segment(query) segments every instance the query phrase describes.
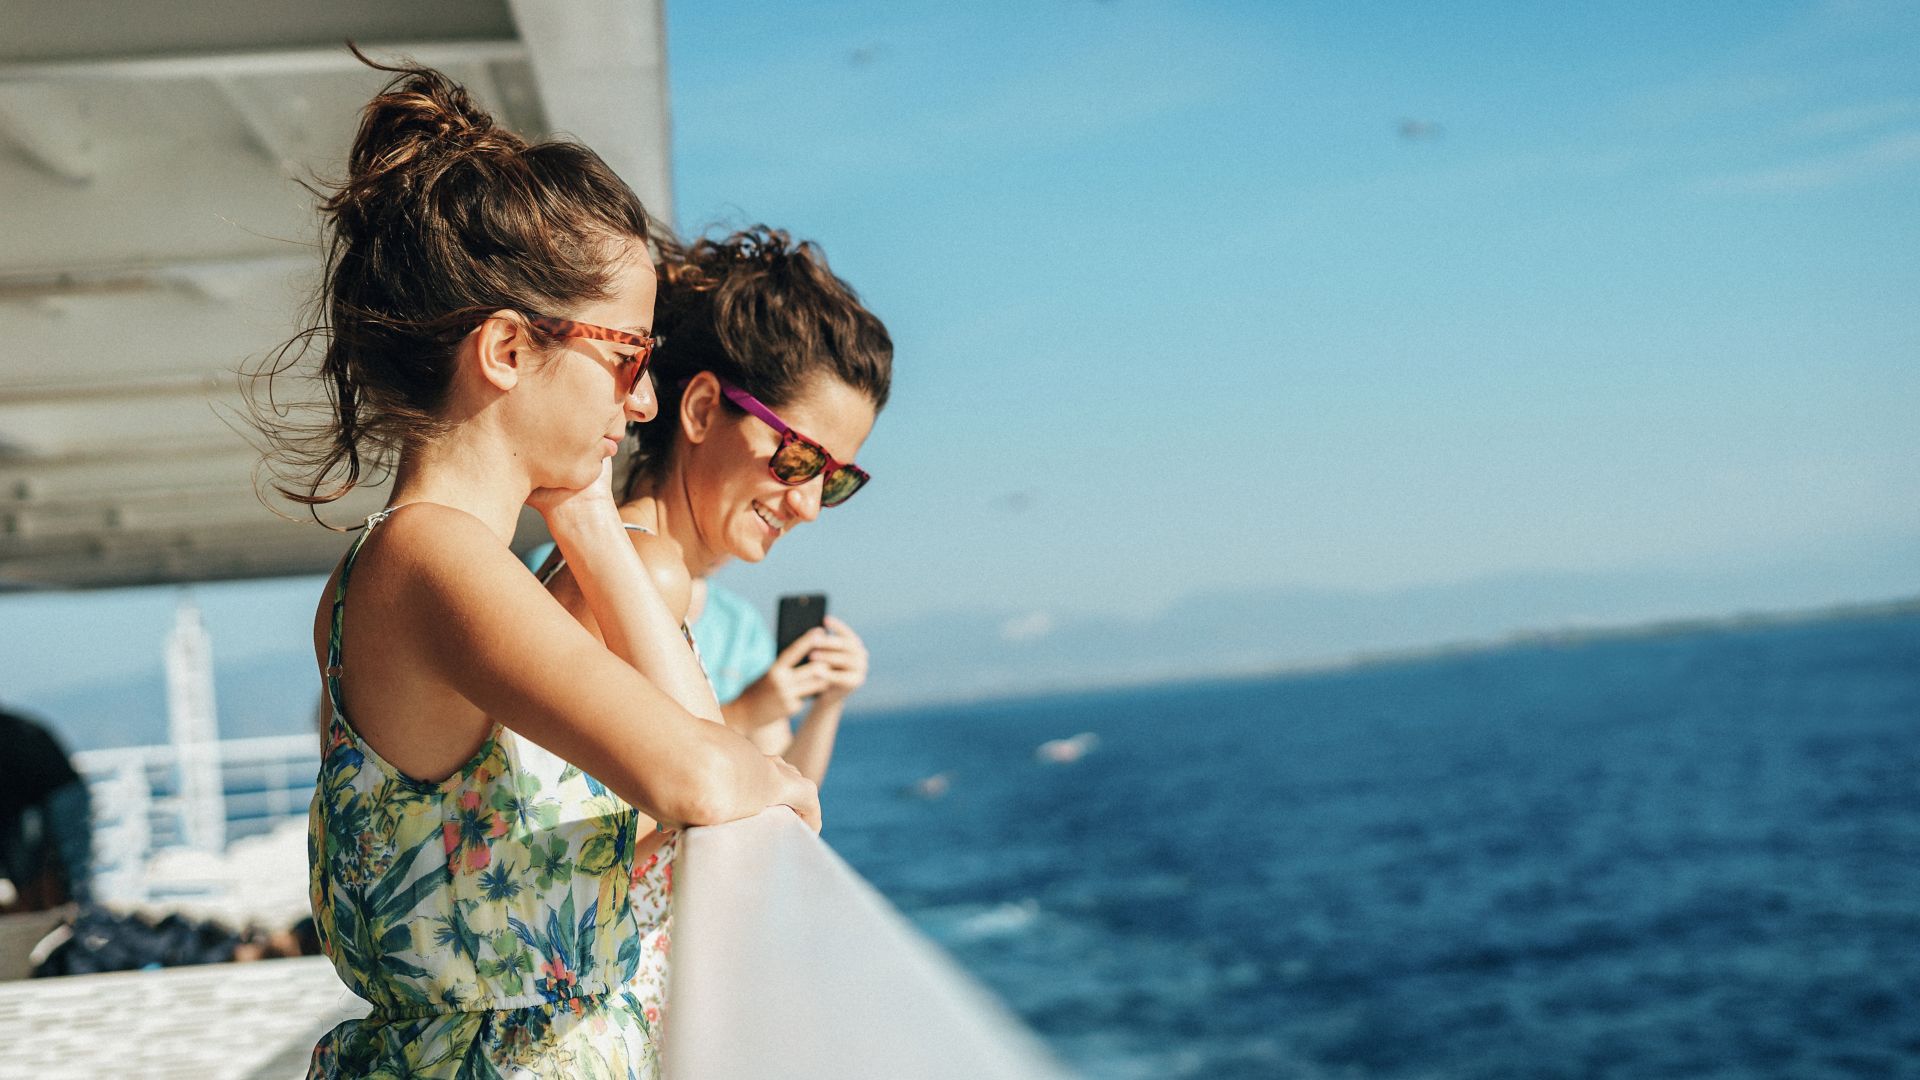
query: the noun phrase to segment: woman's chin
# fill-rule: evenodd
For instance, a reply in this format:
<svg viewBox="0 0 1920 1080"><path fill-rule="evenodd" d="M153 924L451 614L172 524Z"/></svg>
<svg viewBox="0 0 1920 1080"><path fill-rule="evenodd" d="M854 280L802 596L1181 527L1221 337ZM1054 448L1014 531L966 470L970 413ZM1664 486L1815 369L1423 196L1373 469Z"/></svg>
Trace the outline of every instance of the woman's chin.
<svg viewBox="0 0 1920 1080"><path fill-rule="evenodd" d="M732 557L748 563L757 563L765 559L770 552L777 538L764 538L756 536L752 538L743 538L740 542L736 542L729 553Z"/></svg>
<svg viewBox="0 0 1920 1080"><path fill-rule="evenodd" d="M542 488L554 488L566 490L582 490L599 479L600 469L597 463L590 467L583 466L556 474L549 482L535 486Z"/></svg>
<svg viewBox="0 0 1920 1080"><path fill-rule="evenodd" d="M605 457L597 456L580 466L577 474L579 478L576 486L583 488L599 480L601 476Z"/></svg>

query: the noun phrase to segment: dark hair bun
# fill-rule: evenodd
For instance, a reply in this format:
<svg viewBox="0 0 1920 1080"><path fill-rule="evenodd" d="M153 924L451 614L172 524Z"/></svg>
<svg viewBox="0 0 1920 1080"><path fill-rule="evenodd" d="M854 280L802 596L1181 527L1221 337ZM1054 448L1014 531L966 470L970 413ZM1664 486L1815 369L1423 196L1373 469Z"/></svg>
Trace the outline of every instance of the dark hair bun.
<svg viewBox="0 0 1920 1080"><path fill-rule="evenodd" d="M376 63L354 48L355 55L370 66L396 75L365 107L348 160L347 179L328 198L324 208L335 216L338 226L352 233L372 228L413 199L419 198L453 167L478 155L495 154L513 155L526 151L527 143L512 132L497 126L492 117L477 105L464 88L436 70L418 67L396 67Z"/></svg>

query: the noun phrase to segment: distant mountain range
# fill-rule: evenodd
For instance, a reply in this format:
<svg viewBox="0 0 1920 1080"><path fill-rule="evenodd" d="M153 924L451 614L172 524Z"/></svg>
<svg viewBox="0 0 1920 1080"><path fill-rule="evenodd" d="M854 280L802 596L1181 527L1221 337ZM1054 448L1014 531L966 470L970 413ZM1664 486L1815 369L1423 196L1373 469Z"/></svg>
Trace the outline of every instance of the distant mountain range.
<svg viewBox="0 0 1920 1080"><path fill-rule="evenodd" d="M1195 596L1137 618L1052 615L1043 611L959 615L941 614L860 628L875 656L863 704L881 706L1016 695L1039 691L1323 666L1381 654L1504 642L1517 636L1628 629L1683 621L1737 619L1754 612L1846 616L1857 605L1879 605L1885 596L1920 596L1920 544L1910 560L1890 563L1871 574L1784 573L1766 568L1705 574L1540 574L1374 593L1299 589L1244 590Z"/></svg>
<svg viewBox="0 0 1920 1080"><path fill-rule="evenodd" d="M1890 564L1877 575L1830 578L1756 570L1717 574L1561 574L1520 576L1385 592L1288 589L1246 590L1199 595L1135 618L1010 610L993 613L946 613L860 626L874 657L869 684L856 699L856 711L1117 685L1303 669L1540 639L1699 629L1759 618L1854 618L1920 610L1920 599L1886 602L1882 596L1920 596L1920 555L1911 562ZM298 652L215 665L220 726L225 738L310 731L321 688L309 654ZM102 681L21 705L54 721L75 749L165 741L165 695L157 665L151 676ZM1877 596L1851 592L1871 584L1883 585Z"/></svg>

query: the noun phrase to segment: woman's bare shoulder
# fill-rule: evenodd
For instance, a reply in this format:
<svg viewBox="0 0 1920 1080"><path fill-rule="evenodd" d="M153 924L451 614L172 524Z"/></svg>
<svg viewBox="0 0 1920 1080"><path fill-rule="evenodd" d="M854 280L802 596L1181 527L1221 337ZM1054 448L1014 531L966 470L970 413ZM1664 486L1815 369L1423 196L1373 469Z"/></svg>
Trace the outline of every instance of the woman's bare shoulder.
<svg viewBox="0 0 1920 1080"><path fill-rule="evenodd" d="M684 622L691 603L691 576L685 565L680 547L666 538L652 533L629 530L628 535L666 605L677 620Z"/></svg>

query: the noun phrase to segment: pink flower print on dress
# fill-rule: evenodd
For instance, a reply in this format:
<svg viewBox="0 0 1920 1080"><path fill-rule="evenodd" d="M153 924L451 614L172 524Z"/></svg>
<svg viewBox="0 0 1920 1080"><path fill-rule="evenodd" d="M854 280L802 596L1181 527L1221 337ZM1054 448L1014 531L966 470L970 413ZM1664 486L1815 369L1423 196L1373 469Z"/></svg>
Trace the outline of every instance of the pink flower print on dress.
<svg viewBox="0 0 1920 1080"><path fill-rule="evenodd" d="M644 863L636 863L630 874L630 888L637 887L644 878L659 862L659 855L656 850Z"/></svg>

